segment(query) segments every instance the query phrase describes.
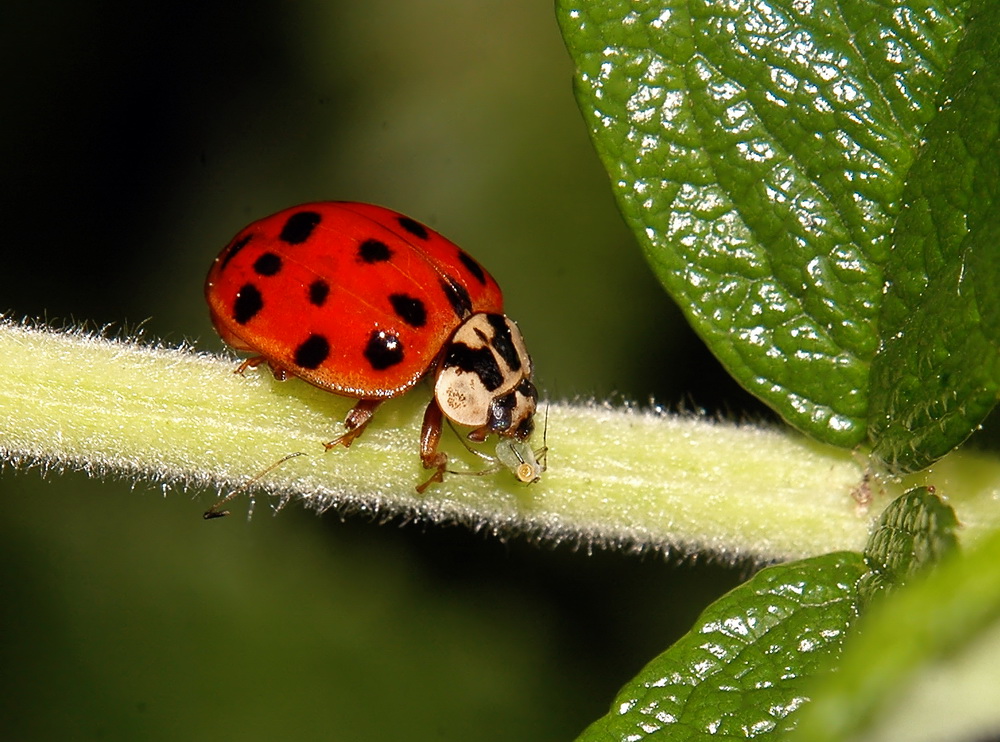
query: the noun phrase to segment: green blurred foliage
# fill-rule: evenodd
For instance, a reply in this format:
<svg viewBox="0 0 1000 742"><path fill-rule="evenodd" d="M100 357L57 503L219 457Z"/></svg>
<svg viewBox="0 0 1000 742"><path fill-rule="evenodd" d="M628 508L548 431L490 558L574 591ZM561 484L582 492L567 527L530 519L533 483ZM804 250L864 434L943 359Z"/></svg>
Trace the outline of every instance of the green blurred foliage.
<svg viewBox="0 0 1000 742"><path fill-rule="evenodd" d="M662 562L539 548L523 543L503 544L456 529L447 532L317 518L293 506L274 519L260 502L251 524L238 517L205 523L199 517L204 505L178 493L164 500L151 488L130 489L67 476L40 485L36 474L4 477L2 614L0 736L5 739L485 739L568 739L604 710L619 685L687 628L701 606L738 576L722 569L669 568Z"/></svg>
<svg viewBox="0 0 1000 742"><path fill-rule="evenodd" d="M294 203L321 198L368 200L403 210L439 229L475 254L497 276L533 350L541 387L555 397L614 395L760 413L701 347L655 283L619 218L571 94L571 68L548 3L517 2L337 3L319 0L273 3L76 3L63 1L5 6L0 31L5 106L0 161L10 183L3 204L5 270L0 271L0 308L14 315L144 330L151 337L218 350L200 294L205 271L216 253L245 222ZM156 486L93 482L80 475L26 474L2 473L3 613L1 738L156 739L238 737L244 739L567 739L599 715L624 681L685 629L704 604L741 576L736 570L499 542L458 530L401 529L313 516L292 507L272 520L262 502L249 526L239 517L204 524L199 517L216 493L158 495Z"/></svg>

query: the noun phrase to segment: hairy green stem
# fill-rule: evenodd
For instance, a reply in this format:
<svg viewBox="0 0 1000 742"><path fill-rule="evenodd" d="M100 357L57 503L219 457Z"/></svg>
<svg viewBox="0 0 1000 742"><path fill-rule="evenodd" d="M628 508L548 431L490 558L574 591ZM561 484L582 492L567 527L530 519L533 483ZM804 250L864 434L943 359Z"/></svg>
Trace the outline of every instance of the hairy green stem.
<svg viewBox="0 0 1000 742"><path fill-rule="evenodd" d="M231 492L289 453L303 452L264 475L254 487L277 497L300 499L316 508L464 524L498 534L518 534L590 545L686 552L708 551L721 558L780 559L862 547L873 516L905 483L872 484L874 504L865 511L851 497L862 481L863 467L855 453L813 443L798 434L765 426L723 423L692 415L676 415L588 403L553 403L545 407L548 470L539 484L521 485L505 470L477 476L451 475L421 496L413 488L427 477L416 454L421 413L429 392L421 389L383 406L368 430L351 448L325 452L321 443L335 437L352 402L294 380L278 383L263 369L235 375L233 360L181 349L146 346L75 331L60 332L0 322L0 455L8 464L76 467L96 475L116 473ZM921 477L950 499L970 536L1000 523L1000 462L984 456L953 454ZM446 445L457 469L476 471L485 467L448 431Z"/></svg>

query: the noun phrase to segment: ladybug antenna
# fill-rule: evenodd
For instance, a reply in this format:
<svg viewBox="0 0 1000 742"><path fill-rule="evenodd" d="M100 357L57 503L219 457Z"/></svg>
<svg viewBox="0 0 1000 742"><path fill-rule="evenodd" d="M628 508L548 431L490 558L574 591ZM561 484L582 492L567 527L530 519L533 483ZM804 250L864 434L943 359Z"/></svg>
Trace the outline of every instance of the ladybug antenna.
<svg viewBox="0 0 1000 742"><path fill-rule="evenodd" d="M298 456L307 455L303 452L294 452L283 457L267 467L241 486L228 494L213 505L203 514L203 518L207 520L224 517L230 515L230 511L220 509L227 503L246 491L260 480L287 461ZM248 518L252 516L253 508L253 499L251 496L251 503Z"/></svg>

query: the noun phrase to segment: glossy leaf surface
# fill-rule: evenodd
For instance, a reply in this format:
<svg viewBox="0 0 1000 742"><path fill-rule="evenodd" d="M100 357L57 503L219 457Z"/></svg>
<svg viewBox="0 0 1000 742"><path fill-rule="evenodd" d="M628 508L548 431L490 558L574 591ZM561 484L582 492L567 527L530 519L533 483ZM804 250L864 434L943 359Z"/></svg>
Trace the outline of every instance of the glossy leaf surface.
<svg viewBox="0 0 1000 742"><path fill-rule="evenodd" d="M934 121L944 86L957 75L952 63L969 21L969 2L889 3L781 0L678 1L647 2L560 0L559 11L563 34L577 67L577 96L596 148L609 173L618 203L661 281L687 313L689 320L733 375L792 424L826 442L849 446L863 442L870 431L872 395L881 402L888 390L872 388L871 364L884 338L879 323L887 268L893 251L914 241L900 230L922 228L897 221L927 126ZM905 300L908 310L924 301L919 292ZM959 105L955 114L966 118L973 112Z"/></svg>
<svg viewBox="0 0 1000 742"><path fill-rule="evenodd" d="M794 563L768 568L708 607L688 634L649 664L618 694L609 713L586 730L578 742L655 738L677 741L716 738L745 738L792 728L793 715L807 699L802 689L810 678L839 654L844 635L856 615L855 585L865 568L860 554L841 552Z"/></svg>

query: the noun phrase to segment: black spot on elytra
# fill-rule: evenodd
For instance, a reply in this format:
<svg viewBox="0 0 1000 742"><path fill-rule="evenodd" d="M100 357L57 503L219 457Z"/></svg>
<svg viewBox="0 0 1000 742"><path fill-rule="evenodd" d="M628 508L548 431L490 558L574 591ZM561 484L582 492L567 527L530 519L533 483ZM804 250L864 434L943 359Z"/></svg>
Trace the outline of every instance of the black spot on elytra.
<svg viewBox="0 0 1000 742"><path fill-rule="evenodd" d="M500 387L503 382L503 374L494 356L489 347L472 348L462 343L451 343L442 366L448 368L454 367L466 372L475 373L486 389L491 392Z"/></svg>
<svg viewBox="0 0 1000 742"><path fill-rule="evenodd" d="M426 324L427 316L425 305L421 299L398 293L389 295L390 302L396 315L410 326L417 328L422 327Z"/></svg>
<svg viewBox="0 0 1000 742"><path fill-rule="evenodd" d="M399 217L398 222L404 230L421 240L427 240L429 236L428 230L420 223L406 216Z"/></svg>
<svg viewBox="0 0 1000 742"><path fill-rule="evenodd" d="M233 318L238 324L243 325L250 321L253 317L257 315L263 307L263 299L261 294L255 285L247 283L237 293L233 308Z"/></svg>
<svg viewBox="0 0 1000 742"><path fill-rule="evenodd" d="M317 334L312 334L302 343L295 349L294 358L295 364L302 368L309 369L316 369L326 360L330 353L330 346L328 341L324 336Z"/></svg>
<svg viewBox="0 0 1000 742"><path fill-rule="evenodd" d="M286 222L278 238L287 244L298 245L309 239L316 226L321 222L322 218L319 213L311 211L302 211L291 215Z"/></svg>
<svg viewBox="0 0 1000 742"><path fill-rule="evenodd" d="M225 269L229 262L252 240L253 236L252 234L248 234L232 243L227 249L226 253L222 258L219 268L220 272Z"/></svg>
<svg viewBox="0 0 1000 742"><path fill-rule="evenodd" d="M472 311L472 303L468 291L454 279L446 276L441 282L441 286L449 303L459 319L464 319L470 315Z"/></svg>
<svg viewBox="0 0 1000 742"><path fill-rule="evenodd" d="M363 354L374 370L384 370L401 362L404 357L404 348L396 334L382 330L373 330Z"/></svg>
<svg viewBox="0 0 1000 742"><path fill-rule="evenodd" d="M473 275L479 283L485 285L486 281L486 275L484 270L481 265L465 252L459 249L458 256L459 260Z"/></svg>
<svg viewBox="0 0 1000 742"><path fill-rule="evenodd" d="M323 306L327 299L330 291L330 287L328 283L322 279L318 279L309 284L309 302L318 307Z"/></svg>
<svg viewBox="0 0 1000 742"><path fill-rule="evenodd" d="M375 239L368 239L361 243L358 249L358 257L360 261L369 264L373 264L390 260L393 254L392 250L385 243Z"/></svg>
<svg viewBox="0 0 1000 742"><path fill-rule="evenodd" d="M496 351L512 371L518 371L521 367L521 359L513 342L510 328L504 316L499 314L487 314L486 318L494 333L491 343Z"/></svg>
<svg viewBox="0 0 1000 742"><path fill-rule="evenodd" d="M272 276L276 274L281 270L282 264L281 258L276 253L267 252L258 257L253 266L254 271L259 275L264 276Z"/></svg>

